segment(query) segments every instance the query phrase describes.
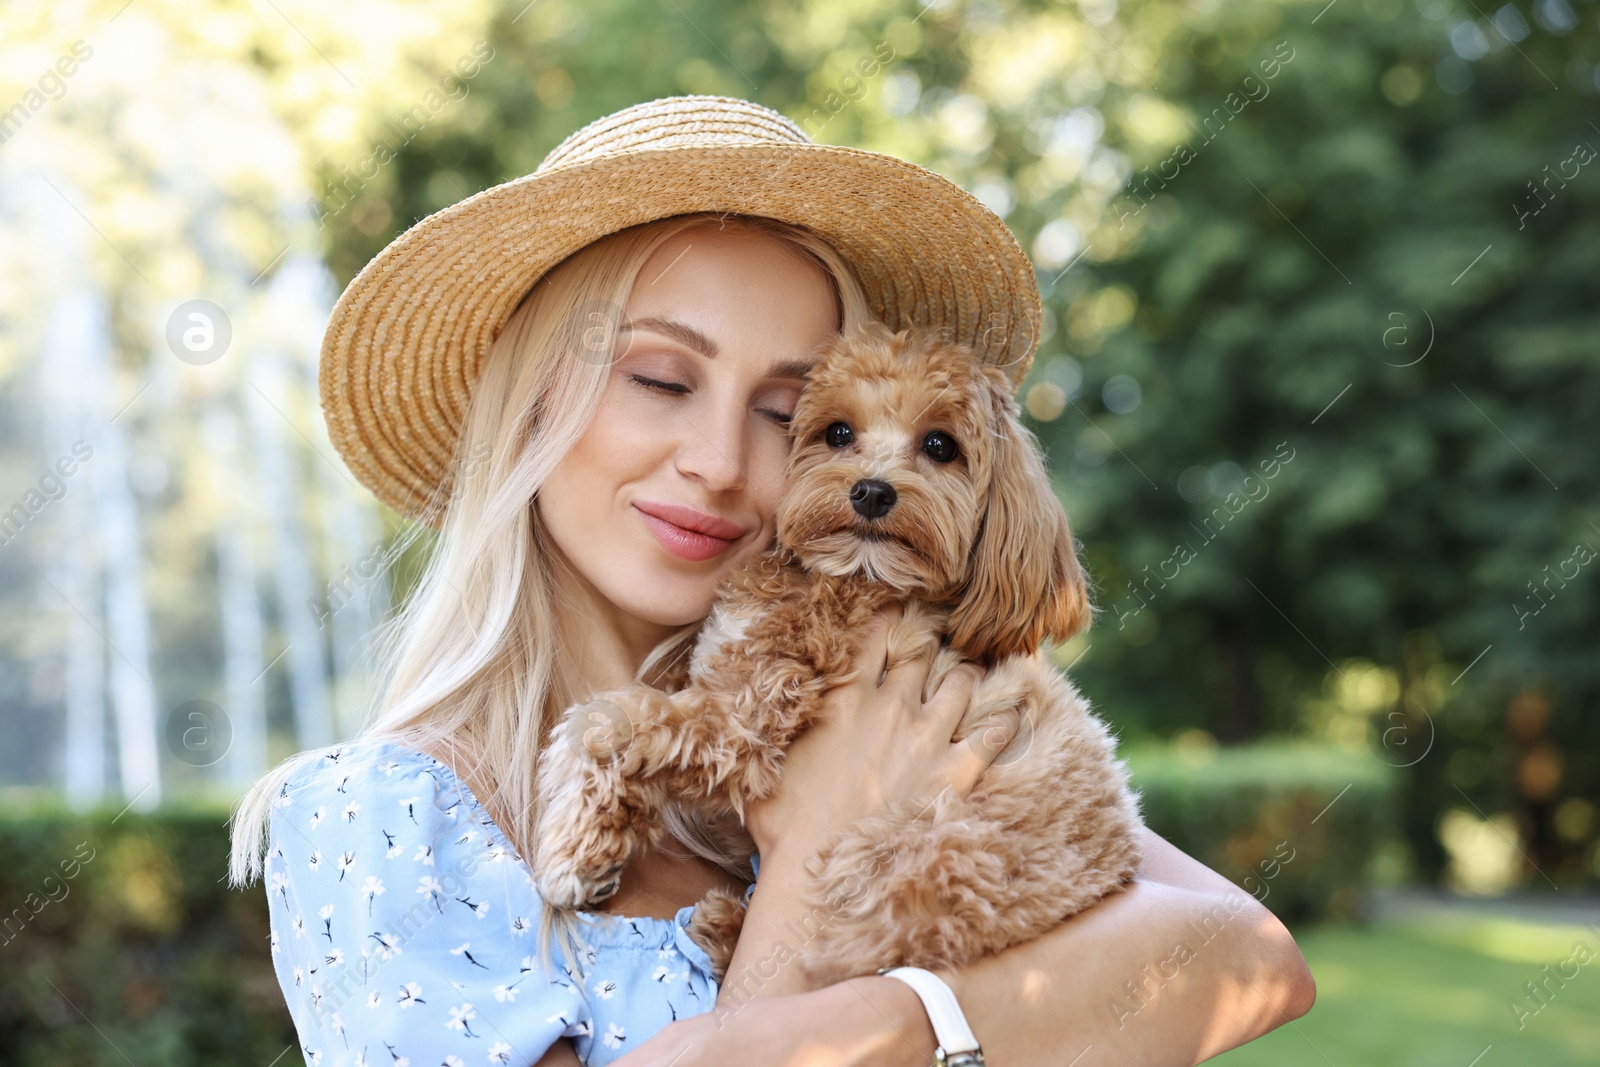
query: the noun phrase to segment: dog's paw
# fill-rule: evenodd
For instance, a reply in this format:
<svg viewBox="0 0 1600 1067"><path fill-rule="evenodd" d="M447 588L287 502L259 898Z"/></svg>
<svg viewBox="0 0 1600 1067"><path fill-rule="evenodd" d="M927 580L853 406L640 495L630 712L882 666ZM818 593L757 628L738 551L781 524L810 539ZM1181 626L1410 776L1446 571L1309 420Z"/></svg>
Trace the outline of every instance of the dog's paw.
<svg viewBox="0 0 1600 1067"><path fill-rule="evenodd" d="M711 961L713 975L720 983L726 978L727 968L739 939L746 912L742 896L715 886L698 902L687 926L687 932L691 940L702 947Z"/></svg>
<svg viewBox="0 0 1600 1067"><path fill-rule="evenodd" d="M950 646L946 645L940 647L935 655L924 685L922 700L925 705L931 701L949 673L957 667L967 662L962 655ZM975 663L980 669L983 665Z"/></svg>
<svg viewBox="0 0 1600 1067"><path fill-rule="evenodd" d="M599 696L585 703L569 708L561 727L567 766L574 768L583 766L610 767L620 760L633 740L641 689L621 690Z"/></svg>
<svg viewBox="0 0 1600 1067"><path fill-rule="evenodd" d="M580 869L579 865L567 859L553 858L536 865L535 882L540 896L553 907L572 910L597 906L614 895L620 887L620 874L623 864L616 864L597 875Z"/></svg>

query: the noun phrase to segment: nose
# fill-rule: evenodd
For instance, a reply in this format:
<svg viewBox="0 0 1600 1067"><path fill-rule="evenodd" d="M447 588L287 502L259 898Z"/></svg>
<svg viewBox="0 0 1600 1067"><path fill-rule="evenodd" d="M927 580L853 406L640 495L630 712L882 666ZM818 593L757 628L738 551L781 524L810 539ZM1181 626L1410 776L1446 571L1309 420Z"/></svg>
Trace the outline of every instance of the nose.
<svg viewBox="0 0 1600 1067"><path fill-rule="evenodd" d="M849 498L855 511L865 518L870 520L878 518L887 513L895 504L897 495L893 487L885 481L878 479L861 479L853 485L849 493Z"/></svg>
<svg viewBox="0 0 1600 1067"><path fill-rule="evenodd" d="M714 492L738 488L746 482L745 463L745 446L737 419L717 417L713 418L687 418L677 452L677 465L681 473L697 478Z"/></svg>

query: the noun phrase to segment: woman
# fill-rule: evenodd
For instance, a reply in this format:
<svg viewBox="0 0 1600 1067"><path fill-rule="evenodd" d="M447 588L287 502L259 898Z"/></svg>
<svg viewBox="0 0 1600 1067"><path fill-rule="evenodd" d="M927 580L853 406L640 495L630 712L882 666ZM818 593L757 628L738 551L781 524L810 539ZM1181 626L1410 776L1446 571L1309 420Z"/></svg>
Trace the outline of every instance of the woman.
<svg viewBox="0 0 1600 1067"><path fill-rule="evenodd" d="M789 444L784 428L817 345L867 317L943 322L1020 379L1032 354L1039 301L1030 266L999 220L945 179L890 157L809 143L783 116L740 100L683 96L626 109L575 132L532 174L427 218L384 250L340 298L324 344L321 384L331 435L354 472L385 501L442 531L424 578L391 629L391 677L373 718L353 743L296 756L257 784L235 813L234 883L267 873L275 965L308 1062L588 1064L924 1064L935 1054L935 1030L916 992L877 974L812 991L776 959L802 908L805 858L832 832L893 800L971 788L985 766L971 745L950 740L976 676L963 667L923 705L926 657L883 673L886 615L862 635L856 680L831 691L827 718L792 747L780 793L748 811L746 827L703 825L679 812L668 845L632 858L604 915L547 916L528 876L537 756L568 706L634 678L672 687L723 574L770 542ZM1282 925L1228 882L1147 832L1141 877L1128 889L1044 936L961 969L941 971L988 1055L1003 1064L1194 1063L1305 1012L1313 996L1309 973ZM749 914L722 985L685 929L695 902L713 884L745 890ZM562 934L559 962L532 947L546 922ZM1175 973L1151 971L1185 941L1199 946Z"/></svg>

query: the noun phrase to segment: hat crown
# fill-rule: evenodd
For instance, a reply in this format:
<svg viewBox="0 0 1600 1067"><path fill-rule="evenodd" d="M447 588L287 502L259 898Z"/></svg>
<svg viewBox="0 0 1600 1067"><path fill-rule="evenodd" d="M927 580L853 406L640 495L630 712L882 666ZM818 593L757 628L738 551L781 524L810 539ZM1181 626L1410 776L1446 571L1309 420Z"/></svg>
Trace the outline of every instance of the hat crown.
<svg viewBox="0 0 1600 1067"><path fill-rule="evenodd" d="M537 167L538 171L589 161L627 151L721 144L813 143L795 123L775 110L744 100L712 95L684 95L664 98L634 105L590 122L560 142Z"/></svg>

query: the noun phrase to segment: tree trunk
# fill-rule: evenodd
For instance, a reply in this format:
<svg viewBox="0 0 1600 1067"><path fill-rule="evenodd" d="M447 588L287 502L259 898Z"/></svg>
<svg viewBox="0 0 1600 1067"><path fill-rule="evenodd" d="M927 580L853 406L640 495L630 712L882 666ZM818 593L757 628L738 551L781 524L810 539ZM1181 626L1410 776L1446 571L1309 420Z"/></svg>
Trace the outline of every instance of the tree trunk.
<svg viewBox="0 0 1600 1067"><path fill-rule="evenodd" d="M100 533L105 569L105 636L112 652L108 658L111 701L115 717L120 783L124 796L141 809L153 809L161 799L158 713L151 660L152 631L142 584L143 557L138 505L128 478L129 443L125 430L129 413L118 414L106 395L106 386L112 379L111 337L104 297L88 290L82 310L88 371L82 383L90 408L100 414L93 468L98 516L94 524Z"/></svg>
<svg viewBox="0 0 1600 1067"><path fill-rule="evenodd" d="M317 591L301 509L305 506L304 481L288 441L301 439L296 427L287 421L298 407L282 371L282 353L269 346L256 354L247 397L259 475L256 485L272 531L270 546L279 620L299 748L323 747L335 741L328 691L325 649L312 607Z"/></svg>
<svg viewBox="0 0 1600 1067"><path fill-rule="evenodd" d="M256 577L254 538L257 516L251 494L237 491L239 486L253 484L240 443L236 416L228 399L218 397L204 424L213 494L217 504L214 531L218 569L218 598L222 625L224 709L232 728L232 744L220 769L225 780L239 788L246 787L265 771L268 761L268 739L262 605Z"/></svg>
<svg viewBox="0 0 1600 1067"><path fill-rule="evenodd" d="M98 628L104 627L93 491L95 456L92 451L68 483L57 514L47 518L60 533L54 560L48 564L50 588L40 588L41 599L53 611L62 611L67 625L64 660L63 790L69 806L80 811L101 802L107 785L104 641ZM94 450L93 425L83 387L87 377L90 311L81 294L59 298L51 311L40 365L42 394L46 401L46 437L53 455L70 454L77 441Z"/></svg>

